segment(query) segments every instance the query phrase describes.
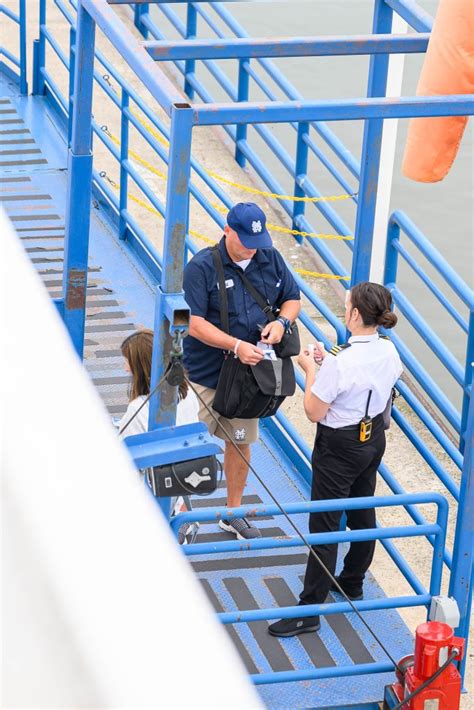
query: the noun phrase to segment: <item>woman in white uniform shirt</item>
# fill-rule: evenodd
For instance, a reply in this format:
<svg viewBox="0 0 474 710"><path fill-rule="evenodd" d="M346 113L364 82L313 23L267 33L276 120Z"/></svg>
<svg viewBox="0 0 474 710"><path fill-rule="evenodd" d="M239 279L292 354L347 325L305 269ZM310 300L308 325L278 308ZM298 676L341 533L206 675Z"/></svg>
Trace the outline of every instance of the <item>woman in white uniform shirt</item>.
<svg viewBox="0 0 474 710"><path fill-rule="evenodd" d="M398 318L391 311L392 299L389 291L382 286L368 281L352 288L347 295L345 321L351 336L345 345L335 347L327 354L319 343L314 355L307 350L298 360L306 375L304 406L307 417L318 424L312 460L313 475L312 500L336 499L369 496L375 493L377 471L385 450L385 430L383 413L391 397L392 389L402 372L399 355L389 339L379 335L377 327L393 328ZM372 560L375 546L375 541L353 542L344 560L343 568L337 580L347 595L354 600L362 598L363 580ZM309 555L303 590L300 595L300 605L324 603L330 589L337 590L314 557ZM269 632L277 636L290 636L320 629L319 616L282 620L270 625ZM341 511L310 514L309 525L310 533L332 532L339 529ZM351 510L347 514L347 526L353 530L375 528L375 510ZM315 552L333 575L337 558L337 544L313 546ZM361 422L367 415L372 421L372 431L369 440L361 441ZM316 362L322 359L321 371L316 377Z"/></svg>

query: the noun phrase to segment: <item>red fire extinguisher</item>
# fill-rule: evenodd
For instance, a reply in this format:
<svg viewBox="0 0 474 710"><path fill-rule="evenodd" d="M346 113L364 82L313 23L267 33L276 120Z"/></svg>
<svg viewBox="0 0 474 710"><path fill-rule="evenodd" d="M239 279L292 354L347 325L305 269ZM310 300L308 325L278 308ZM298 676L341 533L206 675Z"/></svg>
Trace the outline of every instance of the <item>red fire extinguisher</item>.
<svg viewBox="0 0 474 710"><path fill-rule="evenodd" d="M415 654L401 659L397 672L397 682L385 688L384 708L392 710L458 710L460 705L461 685L461 676L453 662L462 660L465 644L464 639L454 636L453 630L448 624L437 622L425 622L416 629Z"/></svg>

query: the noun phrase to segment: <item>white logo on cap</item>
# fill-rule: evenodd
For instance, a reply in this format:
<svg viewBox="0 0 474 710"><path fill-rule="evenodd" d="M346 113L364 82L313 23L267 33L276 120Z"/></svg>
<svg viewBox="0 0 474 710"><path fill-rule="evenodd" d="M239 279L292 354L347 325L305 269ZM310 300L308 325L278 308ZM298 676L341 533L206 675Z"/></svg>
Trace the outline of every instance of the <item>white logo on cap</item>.
<svg viewBox="0 0 474 710"><path fill-rule="evenodd" d="M255 233L259 233L263 230L262 229L261 221L259 220L252 222L252 231Z"/></svg>

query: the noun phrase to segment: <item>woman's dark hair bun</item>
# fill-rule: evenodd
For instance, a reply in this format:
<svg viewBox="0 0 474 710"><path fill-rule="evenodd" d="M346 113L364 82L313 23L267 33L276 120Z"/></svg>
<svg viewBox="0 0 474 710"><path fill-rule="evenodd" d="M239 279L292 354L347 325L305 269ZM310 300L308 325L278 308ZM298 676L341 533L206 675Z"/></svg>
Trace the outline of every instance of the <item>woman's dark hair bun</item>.
<svg viewBox="0 0 474 710"><path fill-rule="evenodd" d="M398 319L396 315L390 310L385 310L380 316L378 320L378 325L388 329L393 328L397 323Z"/></svg>

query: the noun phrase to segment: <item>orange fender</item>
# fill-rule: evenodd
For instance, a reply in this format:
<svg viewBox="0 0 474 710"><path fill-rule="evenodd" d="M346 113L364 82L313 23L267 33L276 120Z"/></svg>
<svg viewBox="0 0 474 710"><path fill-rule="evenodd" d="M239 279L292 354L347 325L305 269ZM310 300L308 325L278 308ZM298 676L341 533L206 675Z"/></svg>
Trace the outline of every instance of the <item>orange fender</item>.
<svg viewBox="0 0 474 710"><path fill-rule="evenodd" d="M474 93L474 0L440 0L417 90L417 95L441 95ZM402 168L403 175L419 182L436 182L441 180L447 175L456 156L468 117L452 116L436 118L416 118L410 120Z"/></svg>

